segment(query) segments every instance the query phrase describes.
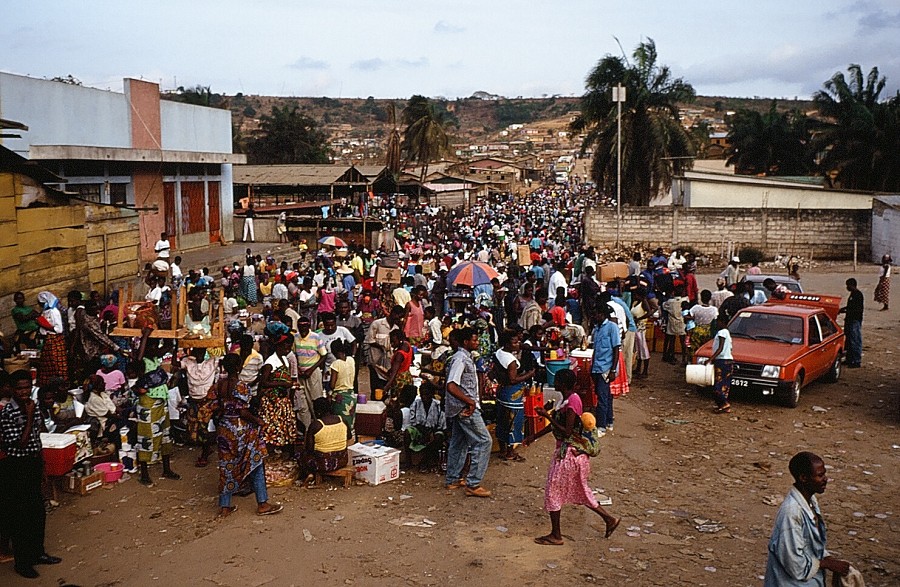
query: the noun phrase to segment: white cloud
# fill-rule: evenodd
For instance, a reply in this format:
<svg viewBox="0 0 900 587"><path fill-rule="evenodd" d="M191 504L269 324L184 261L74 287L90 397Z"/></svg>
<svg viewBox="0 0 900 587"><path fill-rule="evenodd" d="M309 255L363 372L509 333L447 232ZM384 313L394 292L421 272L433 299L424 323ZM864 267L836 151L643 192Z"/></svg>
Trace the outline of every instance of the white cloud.
<svg viewBox="0 0 900 587"><path fill-rule="evenodd" d="M329 67L328 63L324 61L311 58L306 56L303 56L288 66L294 69L307 70L321 70L328 69Z"/></svg>

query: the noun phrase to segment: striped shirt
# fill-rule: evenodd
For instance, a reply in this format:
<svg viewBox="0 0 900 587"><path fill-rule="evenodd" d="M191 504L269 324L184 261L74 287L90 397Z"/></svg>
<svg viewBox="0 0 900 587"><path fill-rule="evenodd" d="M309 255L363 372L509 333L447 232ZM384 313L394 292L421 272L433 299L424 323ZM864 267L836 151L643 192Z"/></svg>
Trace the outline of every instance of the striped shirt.
<svg viewBox="0 0 900 587"><path fill-rule="evenodd" d="M321 357L326 355L327 351L320 336L317 333L310 331L306 337L301 337L298 333L294 338L294 351L296 356L299 369L307 369L316 365L319 361Z"/></svg>

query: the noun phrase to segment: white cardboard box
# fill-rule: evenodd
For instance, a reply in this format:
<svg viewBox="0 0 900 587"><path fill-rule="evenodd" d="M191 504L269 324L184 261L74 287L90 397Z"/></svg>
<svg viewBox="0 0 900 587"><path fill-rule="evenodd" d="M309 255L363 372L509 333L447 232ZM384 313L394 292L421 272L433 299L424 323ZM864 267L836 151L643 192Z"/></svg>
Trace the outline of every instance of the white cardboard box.
<svg viewBox="0 0 900 587"><path fill-rule="evenodd" d="M384 446L373 446L357 443L347 448L351 464L354 469L356 478L367 482L372 485L376 485L398 479L400 473L399 464L400 450Z"/></svg>

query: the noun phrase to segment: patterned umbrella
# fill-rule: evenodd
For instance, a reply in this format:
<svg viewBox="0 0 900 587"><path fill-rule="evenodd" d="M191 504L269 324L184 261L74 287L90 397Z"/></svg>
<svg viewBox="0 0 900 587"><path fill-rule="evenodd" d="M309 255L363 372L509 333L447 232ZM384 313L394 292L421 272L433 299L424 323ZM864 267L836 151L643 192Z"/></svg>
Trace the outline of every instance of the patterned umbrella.
<svg viewBox="0 0 900 587"><path fill-rule="evenodd" d="M331 236L320 238L317 243L334 247L346 247L347 243L341 239L337 237Z"/></svg>
<svg viewBox="0 0 900 587"><path fill-rule="evenodd" d="M473 287L490 283L491 279L498 276L498 272L492 267L486 263L471 261L466 261L460 263L450 270L447 276L448 283L459 286L464 286Z"/></svg>

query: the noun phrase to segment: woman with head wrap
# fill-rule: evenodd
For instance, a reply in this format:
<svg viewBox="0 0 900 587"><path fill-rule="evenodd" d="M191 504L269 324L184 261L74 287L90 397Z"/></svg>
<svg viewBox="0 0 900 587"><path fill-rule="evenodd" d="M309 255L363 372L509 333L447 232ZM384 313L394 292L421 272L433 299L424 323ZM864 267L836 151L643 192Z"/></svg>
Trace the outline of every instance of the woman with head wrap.
<svg viewBox="0 0 900 587"><path fill-rule="evenodd" d="M68 379L68 364L63 322L58 298L49 291L43 291L38 294L38 300L42 307L42 312L38 320L40 334L45 338L37 370L37 386L45 385L55 379Z"/></svg>

